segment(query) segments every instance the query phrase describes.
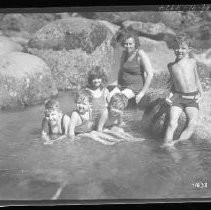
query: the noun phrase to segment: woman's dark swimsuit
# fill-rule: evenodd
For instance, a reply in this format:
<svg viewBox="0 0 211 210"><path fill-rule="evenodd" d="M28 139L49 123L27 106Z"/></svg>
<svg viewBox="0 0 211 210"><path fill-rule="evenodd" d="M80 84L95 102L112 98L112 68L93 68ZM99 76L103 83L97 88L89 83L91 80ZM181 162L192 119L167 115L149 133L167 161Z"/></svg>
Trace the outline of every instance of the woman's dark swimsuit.
<svg viewBox="0 0 211 210"><path fill-rule="evenodd" d="M127 88L132 90L135 94L139 93L143 87L144 83L144 68L142 64L143 63L138 60L139 55L137 51L134 57L130 60L127 59L126 52L124 52L123 57L123 64L120 69L118 79L118 83L121 87L119 88L122 90Z"/></svg>
<svg viewBox="0 0 211 210"><path fill-rule="evenodd" d="M169 99L172 101L172 106L176 106L181 108L183 109L187 107L197 107L195 108L199 109L199 106L197 102L195 101L197 100L196 96L197 96L199 92L197 91L192 92L188 93L184 93L176 91L174 91L174 95Z"/></svg>

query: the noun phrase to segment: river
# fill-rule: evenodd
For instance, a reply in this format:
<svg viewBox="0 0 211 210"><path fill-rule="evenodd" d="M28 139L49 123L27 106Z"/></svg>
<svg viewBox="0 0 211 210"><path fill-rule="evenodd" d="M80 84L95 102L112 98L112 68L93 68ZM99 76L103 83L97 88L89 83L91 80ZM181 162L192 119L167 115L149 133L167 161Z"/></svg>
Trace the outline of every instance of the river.
<svg viewBox="0 0 211 210"><path fill-rule="evenodd" d="M142 142L123 142L110 146L104 145L90 139L83 138L74 142L65 141L51 145L44 145L40 139L41 123L44 108L41 104L21 111L5 112L0 112L0 200L54 200L109 199L146 199L179 198L209 198L211 195L210 185L211 177L210 157L211 147L209 142L203 141L199 142L192 140L182 142L177 145L175 150L170 151L159 147L162 142L158 140L149 139ZM143 130L140 123L143 114L141 110L126 110L124 117L127 126L127 130L133 135L147 137ZM59 93L58 101L60 101L63 112L70 113L74 106L70 91L65 93Z"/></svg>

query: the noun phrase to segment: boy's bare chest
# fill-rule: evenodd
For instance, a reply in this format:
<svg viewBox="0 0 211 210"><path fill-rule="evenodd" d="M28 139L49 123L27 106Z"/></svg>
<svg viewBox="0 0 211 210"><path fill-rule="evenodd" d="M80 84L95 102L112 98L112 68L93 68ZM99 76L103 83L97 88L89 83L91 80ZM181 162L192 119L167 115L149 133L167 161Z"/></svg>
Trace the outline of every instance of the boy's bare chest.
<svg viewBox="0 0 211 210"><path fill-rule="evenodd" d="M189 78L194 76L194 68L195 66L193 62L183 62L175 64L172 67L172 74L176 80L176 78L180 79L185 78Z"/></svg>

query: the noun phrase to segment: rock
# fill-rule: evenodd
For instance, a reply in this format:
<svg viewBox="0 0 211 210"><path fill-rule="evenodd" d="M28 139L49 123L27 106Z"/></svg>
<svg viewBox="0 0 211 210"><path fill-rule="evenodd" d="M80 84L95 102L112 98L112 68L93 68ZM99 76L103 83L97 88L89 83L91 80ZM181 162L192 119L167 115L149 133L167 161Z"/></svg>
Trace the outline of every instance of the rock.
<svg viewBox="0 0 211 210"><path fill-rule="evenodd" d="M11 52L22 51L23 49L23 47L19 44L4 36L0 36L0 56L7 53Z"/></svg>
<svg viewBox="0 0 211 210"><path fill-rule="evenodd" d="M114 36L119 30L120 28L120 26L116 25L104 20L98 20L98 22L102 23L107 27L110 29Z"/></svg>
<svg viewBox="0 0 211 210"><path fill-rule="evenodd" d="M57 17L56 13L7 13L9 14L5 14L0 21L0 28L4 31L15 31L20 32L25 31L30 33L31 34L35 33L38 30L48 23L57 19Z"/></svg>
<svg viewBox="0 0 211 210"><path fill-rule="evenodd" d="M144 22L152 22L156 23L160 21L161 20L161 16L162 12L153 12L149 11L139 12L134 12L128 11L130 12L95 12L95 18L103 20L106 20L112 23L118 24L123 22L127 20L141 21Z"/></svg>
<svg viewBox="0 0 211 210"><path fill-rule="evenodd" d="M194 53L192 54L195 59L197 62L208 66L209 67L211 67L211 47L210 49L203 51L205 52L199 53Z"/></svg>
<svg viewBox="0 0 211 210"><path fill-rule="evenodd" d="M168 63L173 62L175 59L175 55L173 51L174 50L169 49L167 43L164 41L157 41L144 37L139 37L140 45L141 49L147 54L151 62L152 67L154 73L153 80L150 87L156 89L166 87L170 77L169 72L167 67Z"/></svg>
<svg viewBox="0 0 211 210"><path fill-rule="evenodd" d="M29 46L28 50L29 52L42 58L50 67L58 88L61 89L70 89L80 84L83 85L86 83L86 74L93 66L98 65L104 68L109 74L113 61L113 48L110 43L113 35L109 29L105 25L94 20L90 20L83 18L72 17L71 19L58 20L47 25L38 31L29 42Z"/></svg>
<svg viewBox="0 0 211 210"><path fill-rule="evenodd" d="M0 56L0 109L8 109L27 105L31 105L39 103L50 97L58 94L55 84L51 76L50 70L46 63L41 59L33 55L28 54L20 52L13 52Z"/></svg>
<svg viewBox="0 0 211 210"><path fill-rule="evenodd" d="M182 12L180 11L162 11L161 13L160 11L161 18L160 22L164 23L167 27L169 27L173 29L180 29L182 22L183 24L183 19Z"/></svg>
<svg viewBox="0 0 211 210"><path fill-rule="evenodd" d="M173 34L174 36L175 32L169 28L164 25L166 24L160 23L153 23L149 22L145 23L144 22L136 21L126 20L128 21L125 21L121 24L126 28L130 28L137 31L148 34L154 35L162 33Z"/></svg>

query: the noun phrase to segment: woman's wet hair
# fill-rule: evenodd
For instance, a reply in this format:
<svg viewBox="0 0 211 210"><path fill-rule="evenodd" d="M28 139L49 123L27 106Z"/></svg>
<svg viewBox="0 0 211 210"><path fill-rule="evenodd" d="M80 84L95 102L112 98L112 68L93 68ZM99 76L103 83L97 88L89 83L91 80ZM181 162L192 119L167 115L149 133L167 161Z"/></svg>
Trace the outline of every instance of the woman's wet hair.
<svg viewBox="0 0 211 210"><path fill-rule="evenodd" d="M124 47L124 45L127 39L128 40L129 38L133 38L135 43L135 49L136 49L140 48L140 44L138 36L133 32L127 31L123 31L122 33L120 42L123 47Z"/></svg>
<svg viewBox="0 0 211 210"><path fill-rule="evenodd" d="M127 107L128 103L128 99L124 94L120 93L117 93L113 95L110 100L109 107L111 107L119 110L123 110Z"/></svg>
<svg viewBox="0 0 211 210"><path fill-rule="evenodd" d="M46 101L45 104L45 109L48 110L60 110L60 106L59 101L58 101L54 99L50 99Z"/></svg>
<svg viewBox="0 0 211 210"><path fill-rule="evenodd" d="M88 85L90 86L94 85L92 84L94 79L98 78L102 79L102 83L103 85L107 84L108 80L108 78L107 74L104 69L99 66L94 66L88 73Z"/></svg>
<svg viewBox="0 0 211 210"><path fill-rule="evenodd" d="M92 99L93 99L92 95L90 91L85 89L80 89L82 90L78 90L76 93L75 101L77 102L78 101L84 101L88 99L89 103L92 103Z"/></svg>

